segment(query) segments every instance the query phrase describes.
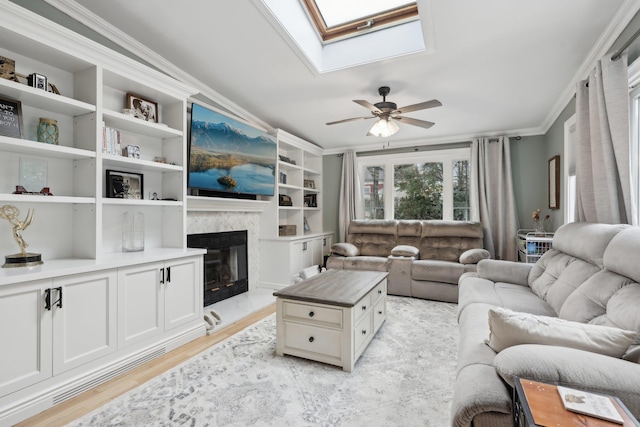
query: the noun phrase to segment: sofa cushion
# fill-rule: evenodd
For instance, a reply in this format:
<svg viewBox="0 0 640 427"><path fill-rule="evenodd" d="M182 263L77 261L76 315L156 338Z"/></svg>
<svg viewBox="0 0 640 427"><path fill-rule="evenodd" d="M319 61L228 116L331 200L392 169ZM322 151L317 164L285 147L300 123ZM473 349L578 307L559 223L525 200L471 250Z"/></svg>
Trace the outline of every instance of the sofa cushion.
<svg viewBox="0 0 640 427"><path fill-rule="evenodd" d="M358 248L354 245L349 243L337 243L332 245L331 249L331 253L343 256L358 256L359 252Z"/></svg>
<svg viewBox="0 0 640 427"><path fill-rule="evenodd" d="M603 265L608 270L630 278L635 282L640 282L640 264L637 259L637 254L640 247L640 228L634 227L623 230L614 237L606 249L603 258Z"/></svg>
<svg viewBox="0 0 640 427"><path fill-rule="evenodd" d="M490 254L487 250L479 248L473 248L475 249L470 249L461 254L459 260L460 264L477 264L481 260L490 258Z"/></svg>
<svg viewBox="0 0 640 427"><path fill-rule="evenodd" d="M389 271L388 270L387 266L388 262L387 257L363 256L359 256L355 257L344 257L344 269L355 270L380 271L385 272Z"/></svg>
<svg viewBox="0 0 640 427"><path fill-rule="evenodd" d="M531 269L528 279L529 285L535 294L551 305L554 309L556 313L559 313L562 306L570 294L589 278L601 270L601 267L582 260L553 248L544 254Z"/></svg>
<svg viewBox="0 0 640 427"><path fill-rule="evenodd" d="M494 351L499 352L509 347L522 344L535 344L552 345L575 348L619 358L624 355L637 336L637 331L629 331L607 326L593 325L570 321L554 317L535 315L529 313L517 312L507 309L497 307L489 309L488 316L490 332L489 337L486 342Z"/></svg>
<svg viewBox="0 0 640 427"><path fill-rule="evenodd" d="M360 255L369 256L385 257L389 255L394 247L397 246L397 221L393 220L353 220L350 224L347 242L356 246L359 250Z"/></svg>
<svg viewBox="0 0 640 427"><path fill-rule="evenodd" d="M420 259L427 260L441 260L454 262L458 262L461 254L467 250L470 249L483 247L483 231L482 226L479 222L456 221L426 220L422 222L422 233L420 247Z"/></svg>
<svg viewBox="0 0 640 427"><path fill-rule="evenodd" d="M577 222L566 224L555 232L552 245L554 249L577 258L584 260L589 263L599 267L603 267L603 255L608 245L614 237L621 231L631 226L622 224L610 225L608 224Z"/></svg>
<svg viewBox="0 0 640 427"><path fill-rule="evenodd" d="M475 264L470 265L466 265L456 262L452 262L436 260L417 260L412 263L411 270L411 276L412 280L424 280L448 283L457 284L460 277L463 273L470 271L475 271Z"/></svg>
<svg viewBox="0 0 640 427"><path fill-rule="evenodd" d="M419 251L416 247L407 245L399 245L395 247L394 247L391 253L391 255L395 256L416 257L418 256L419 252Z"/></svg>

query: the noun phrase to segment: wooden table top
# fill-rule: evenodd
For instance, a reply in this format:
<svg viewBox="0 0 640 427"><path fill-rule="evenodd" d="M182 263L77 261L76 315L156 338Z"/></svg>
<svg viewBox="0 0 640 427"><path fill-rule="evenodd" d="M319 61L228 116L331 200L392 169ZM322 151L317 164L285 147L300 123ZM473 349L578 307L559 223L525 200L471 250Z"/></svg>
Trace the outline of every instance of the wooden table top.
<svg viewBox="0 0 640 427"><path fill-rule="evenodd" d="M329 270L302 282L295 284L273 293L275 297L311 302L327 304L348 307L352 307L369 292L389 275L385 272L345 270Z"/></svg>

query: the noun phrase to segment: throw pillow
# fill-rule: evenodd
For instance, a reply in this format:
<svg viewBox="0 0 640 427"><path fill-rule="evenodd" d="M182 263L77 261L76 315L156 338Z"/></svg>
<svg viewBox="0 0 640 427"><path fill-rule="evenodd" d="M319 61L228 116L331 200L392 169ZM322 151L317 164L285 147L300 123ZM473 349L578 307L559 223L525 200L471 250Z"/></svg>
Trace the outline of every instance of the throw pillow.
<svg viewBox="0 0 640 427"><path fill-rule="evenodd" d="M551 317L518 312L502 308L490 308L489 317L490 337L485 341L494 351L499 352L508 347L521 344L538 344L562 346L575 348L619 358L623 356L636 337L637 333L613 327L587 324Z"/></svg>
<svg viewBox="0 0 640 427"><path fill-rule="evenodd" d="M358 256L359 252L358 248L354 245L349 243L337 243L332 245L331 251L333 255L334 254L344 256Z"/></svg>
<svg viewBox="0 0 640 427"><path fill-rule="evenodd" d="M391 250L391 255L396 256L416 257L419 253L419 249L413 246L407 245L399 245L395 247Z"/></svg>
<svg viewBox="0 0 640 427"><path fill-rule="evenodd" d="M477 264L480 260L485 259L490 259L490 252L484 249L477 248L475 249L470 249L461 254L459 260L460 264Z"/></svg>

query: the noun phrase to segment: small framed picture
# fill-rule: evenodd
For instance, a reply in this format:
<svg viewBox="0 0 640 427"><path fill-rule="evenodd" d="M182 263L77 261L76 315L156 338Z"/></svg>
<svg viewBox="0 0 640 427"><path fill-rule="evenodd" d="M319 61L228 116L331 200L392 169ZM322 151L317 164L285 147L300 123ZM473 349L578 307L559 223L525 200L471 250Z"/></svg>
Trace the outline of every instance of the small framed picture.
<svg viewBox="0 0 640 427"><path fill-rule="evenodd" d="M143 199L144 190L143 183L143 174L111 170L106 170L106 194L108 198L135 199Z"/></svg>
<svg viewBox="0 0 640 427"><path fill-rule="evenodd" d="M126 104L125 108L131 110L131 114L136 118L151 122L158 123L158 103L151 101L130 93L127 93L126 98Z"/></svg>
<svg viewBox="0 0 640 427"><path fill-rule="evenodd" d="M22 128L22 117L21 102L13 99L5 98L0 96L0 135L2 135L21 139L23 131Z"/></svg>
<svg viewBox="0 0 640 427"><path fill-rule="evenodd" d="M303 186L306 188L315 189L315 180L305 179L303 183Z"/></svg>

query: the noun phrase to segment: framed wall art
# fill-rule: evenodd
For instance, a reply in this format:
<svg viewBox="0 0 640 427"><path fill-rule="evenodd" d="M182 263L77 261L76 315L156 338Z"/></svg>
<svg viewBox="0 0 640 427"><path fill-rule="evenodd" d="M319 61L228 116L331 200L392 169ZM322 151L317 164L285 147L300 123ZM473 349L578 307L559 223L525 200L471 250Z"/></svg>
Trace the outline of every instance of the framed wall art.
<svg viewBox="0 0 640 427"><path fill-rule="evenodd" d="M13 99L5 98L0 96L0 135L2 135L21 139L23 134L22 125L22 117L21 102Z"/></svg>
<svg viewBox="0 0 640 427"><path fill-rule="evenodd" d="M559 179L560 173L560 157L561 156L557 155L549 159L548 164L548 209L559 209L560 193L560 183Z"/></svg>
<svg viewBox="0 0 640 427"><path fill-rule="evenodd" d="M126 98L126 104L125 108L131 110L134 117L147 121L157 123L158 121L158 104L154 102L133 94L131 93L127 93Z"/></svg>
<svg viewBox="0 0 640 427"><path fill-rule="evenodd" d="M143 183L143 174L111 170L106 170L106 196L109 198L134 199L143 199L144 190Z"/></svg>

